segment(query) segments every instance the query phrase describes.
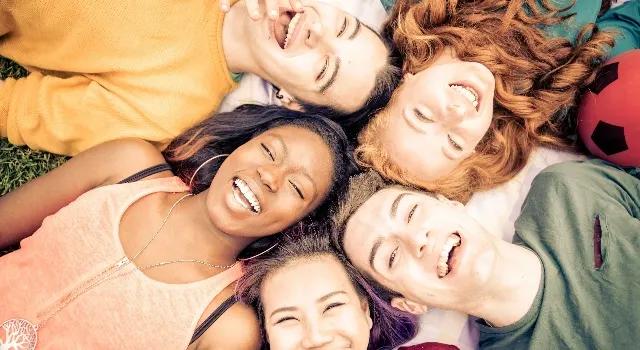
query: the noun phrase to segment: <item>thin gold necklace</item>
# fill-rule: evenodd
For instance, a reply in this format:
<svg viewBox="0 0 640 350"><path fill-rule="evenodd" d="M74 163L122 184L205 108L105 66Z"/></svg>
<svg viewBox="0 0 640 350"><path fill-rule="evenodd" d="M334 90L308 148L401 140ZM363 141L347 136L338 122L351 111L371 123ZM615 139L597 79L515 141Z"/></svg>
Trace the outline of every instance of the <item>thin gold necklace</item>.
<svg viewBox="0 0 640 350"><path fill-rule="evenodd" d="M117 274L116 273L136 259L151 243L156 237L167 221L174 208L184 199L194 194L186 194L175 202L170 209L162 223L151 238L143 248L130 259L125 256L105 269L75 288L59 301L51 305L47 308L36 315L39 318L48 315L38 323L34 324L24 319L16 318L5 321L0 327L0 329L4 329L7 338L3 342L0 338L0 345L11 346L12 349L21 350L21 349L34 350L37 344L37 331L41 328L52 318L79 296L103 283L128 274L137 270L145 270L151 268L175 263L184 262L199 263L211 267L222 269L227 269L233 267L236 263L225 266L211 264L203 261L192 259L177 260L160 262L155 264L138 267L135 269Z"/></svg>

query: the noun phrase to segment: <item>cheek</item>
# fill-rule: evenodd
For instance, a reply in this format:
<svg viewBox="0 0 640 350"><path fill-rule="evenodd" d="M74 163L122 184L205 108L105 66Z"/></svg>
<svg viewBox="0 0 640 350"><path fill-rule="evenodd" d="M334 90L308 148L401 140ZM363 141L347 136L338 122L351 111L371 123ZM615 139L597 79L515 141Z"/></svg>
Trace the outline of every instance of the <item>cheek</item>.
<svg viewBox="0 0 640 350"><path fill-rule="evenodd" d="M266 325L267 338L271 349L281 349L283 350L296 349L301 340L301 335L298 327L290 327L274 326Z"/></svg>
<svg viewBox="0 0 640 350"><path fill-rule="evenodd" d="M354 305L352 310L343 313L333 320L333 327L339 335L348 340L356 345L364 345L364 347L360 347L356 346L355 348L365 348L369 341L370 331L367 321L367 316L359 307Z"/></svg>

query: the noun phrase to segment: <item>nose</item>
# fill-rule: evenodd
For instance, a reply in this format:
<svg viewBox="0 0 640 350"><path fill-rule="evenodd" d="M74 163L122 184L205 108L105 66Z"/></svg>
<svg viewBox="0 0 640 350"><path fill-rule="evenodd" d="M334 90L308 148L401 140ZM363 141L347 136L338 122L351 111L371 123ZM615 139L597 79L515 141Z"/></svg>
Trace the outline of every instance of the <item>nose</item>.
<svg viewBox="0 0 640 350"><path fill-rule="evenodd" d="M271 192L277 192L282 182L283 173L279 166L272 164L267 164L258 167L257 170L260 180Z"/></svg>
<svg viewBox="0 0 640 350"><path fill-rule="evenodd" d="M307 38L305 41L306 45L311 48L315 48L319 46L323 46L330 49L332 48L331 42L327 34L323 25L318 22L314 22L309 28L307 34Z"/></svg>
<svg viewBox="0 0 640 350"><path fill-rule="evenodd" d="M411 250L414 254L416 258L422 258L424 254L428 251L427 240L428 242L428 231L422 230L423 229L410 233L410 242Z"/></svg>
<svg viewBox="0 0 640 350"><path fill-rule="evenodd" d="M323 330L320 324L314 322L309 324L305 328L305 334L301 344L303 349L317 349L322 347L332 342L334 337L330 331Z"/></svg>
<svg viewBox="0 0 640 350"><path fill-rule="evenodd" d="M444 114L444 122L448 127L454 126L461 123L465 118L465 117L468 112L468 108L465 103L460 102L456 101L448 105Z"/></svg>

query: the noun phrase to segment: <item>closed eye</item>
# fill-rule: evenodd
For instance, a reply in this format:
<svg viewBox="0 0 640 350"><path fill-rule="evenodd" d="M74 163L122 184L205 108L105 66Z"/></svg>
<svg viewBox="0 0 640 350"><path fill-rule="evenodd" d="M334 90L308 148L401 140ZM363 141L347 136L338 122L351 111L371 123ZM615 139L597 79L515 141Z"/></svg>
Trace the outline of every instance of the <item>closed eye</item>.
<svg viewBox="0 0 640 350"><path fill-rule="evenodd" d="M407 222L408 223L410 223L413 215L415 211L416 210L418 205L416 204L411 210L408 215Z"/></svg>
<svg viewBox="0 0 640 350"><path fill-rule="evenodd" d="M397 255L397 250L398 252L399 247L395 247L397 248L391 253L389 258L388 267L390 268L392 267L394 262Z"/></svg>
<svg viewBox="0 0 640 350"><path fill-rule="evenodd" d="M300 189L296 184L291 181L289 181L289 182L300 197L300 198L304 200L305 198L301 190Z"/></svg>
<svg viewBox="0 0 640 350"><path fill-rule="evenodd" d="M261 143L261 145L269 157L272 161L275 161L275 158L273 154L269 149L264 143Z"/></svg>
<svg viewBox="0 0 640 350"><path fill-rule="evenodd" d="M329 305L325 308L324 312L329 311L329 310L334 308L337 307L345 305L344 303L333 303Z"/></svg>
<svg viewBox="0 0 640 350"><path fill-rule="evenodd" d="M275 323L275 324L279 324L283 322L285 322L291 320L298 320L294 317L288 316L289 317L284 317L280 319L278 319Z"/></svg>
<svg viewBox="0 0 640 350"><path fill-rule="evenodd" d="M446 136L448 137L449 144L457 151L462 151L462 147L452 139L450 135Z"/></svg>
<svg viewBox="0 0 640 350"><path fill-rule="evenodd" d="M348 20L346 16L345 18L341 28L336 36L339 37L344 34L346 30L348 25Z"/></svg>
<svg viewBox="0 0 640 350"><path fill-rule="evenodd" d="M327 56L325 60L325 63L323 67L318 75L316 79L316 81L320 81L325 75L328 69L329 63L329 56Z"/></svg>
<svg viewBox="0 0 640 350"><path fill-rule="evenodd" d="M418 109L414 108L414 113L418 119L420 119L428 123L432 123L435 121L427 117L421 112Z"/></svg>

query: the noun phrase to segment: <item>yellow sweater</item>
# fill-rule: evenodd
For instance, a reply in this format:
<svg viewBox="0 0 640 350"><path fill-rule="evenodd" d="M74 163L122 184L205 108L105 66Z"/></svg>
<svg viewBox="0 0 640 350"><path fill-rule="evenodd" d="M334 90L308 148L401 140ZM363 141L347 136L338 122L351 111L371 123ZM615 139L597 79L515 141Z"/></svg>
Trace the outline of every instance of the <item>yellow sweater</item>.
<svg viewBox="0 0 640 350"><path fill-rule="evenodd" d="M216 0L138 0L116 1L76 0L0 0L0 55L15 61L32 72L28 77L16 80L8 78L0 91L0 136L7 137L11 143L61 154L74 155L94 145L124 137L134 137L150 140L161 149L175 136L214 112L221 100L235 85L230 76L222 50L222 29L223 15Z"/></svg>

